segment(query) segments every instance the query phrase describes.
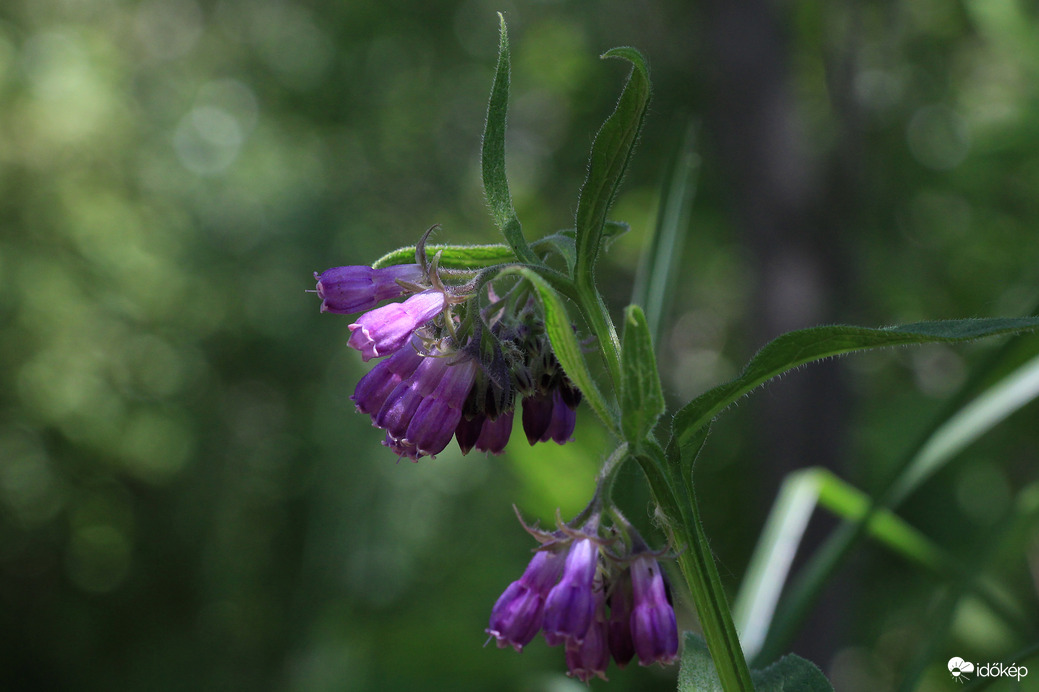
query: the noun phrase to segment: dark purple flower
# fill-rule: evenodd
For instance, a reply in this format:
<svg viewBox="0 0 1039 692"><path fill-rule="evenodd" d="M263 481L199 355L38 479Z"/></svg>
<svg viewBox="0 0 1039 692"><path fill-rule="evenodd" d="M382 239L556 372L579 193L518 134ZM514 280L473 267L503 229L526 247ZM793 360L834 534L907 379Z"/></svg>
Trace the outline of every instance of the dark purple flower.
<svg viewBox="0 0 1039 692"><path fill-rule="evenodd" d="M551 646L564 642L579 644L583 641L594 616L595 600L593 593L593 583L598 563L598 545L589 538L580 538L573 541L567 557L563 575L560 581L549 593L546 601L543 625L546 640Z"/></svg>
<svg viewBox="0 0 1039 692"><path fill-rule="evenodd" d="M465 456L475 445L480 438L481 432L486 416L483 414L478 414L470 418L462 417L455 431L455 436L460 449Z"/></svg>
<svg viewBox="0 0 1039 692"><path fill-rule="evenodd" d="M564 401L564 397L560 389L556 389L552 395L553 405L550 422L540 439L544 442L550 439L561 445L571 440L576 422L576 410L572 408Z"/></svg>
<svg viewBox="0 0 1039 692"><path fill-rule="evenodd" d="M346 266L329 269L320 274L315 273L317 294L322 300L321 311L342 314L350 314L370 309L382 301L400 296L404 291L397 282L398 279L410 282L420 281L424 276L422 268L416 264L405 264L376 269L367 266Z"/></svg>
<svg viewBox="0 0 1039 692"><path fill-rule="evenodd" d="M449 357L431 354L422 358L412 375L398 384L387 396L380 410L373 418L375 425L386 430L395 440L404 438L415 414L424 399L434 391L449 368Z"/></svg>
<svg viewBox="0 0 1039 692"><path fill-rule="evenodd" d="M548 392L539 392L523 398L523 425L528 441L532 445L552 439L560 445L570 441L576 424L576 410L567 403L567 399L560 388L555 388Z"/></svg>
<svg viewBox="0 0 1039 692"><path fill-rule="evenodd" d="M631 573L629 569L624 569L613 582L609 596L610 616L608 624L608 637L610 651L619 668L624 668L635 655L635 650L631 632L631 618L633 603Z"/></svg>
<svg viewBox="0 0 1039 692"><path fill-rule="evenodd" d="M546 595L559 578L564 566L566 555L559 546L550 546L537 551L520 579L509 585L492 609L487 633L495 637L499 648L509 645L519 651L532 640L541 626Z"/></svg>
<svg viewBox="0 0 1039 692"><path fill-rule="evenodd" d="M498 416L496 420L486 419L483 423L479 436L474 447L479 451L488 452L495 455L502 454L510 438L513 422L513 410L509 409Z"/></svg>
<svg viewBox="0 0 1039 692"><path fill-rule="evenodd" d="M414 295L401 303L392 303L365 313L355 323L348 325L352 333L347 345L361 351L363 361L390 354L398 350L407 342L414 330L431 320L442 311L445 305L445 294L439 290L431 289Z"/></svg>
<svg viewBox="0 0 1039 692"><path fill-rule="evenodd" d="M398 461L403 458L407 458L413 462L417 462L419 458L423 455L417 450L415 446L404 440L395 439L387 433L382 444L398 455Z"/></svg>
<svg viewBox="0 0 1039 692"><path fill-rule="evenodd" d="M641 554L632 561L631 572L634 607L631 618L631 634L641 666L657 662L668 664L677 659L678 638L675 614L672 606L668 601L663 576L655 559L649 554Z"/></svg>
<svg viewBox="0 0 1039 692"><path fill-rule="evenodd" d="M523 398L523 405L522 420L524 431L530 445L534 445L542 439L552 420L553 404L551 395L543 392L538 392Z"/></svg>
<svg viewBox="0 0 1039 692"><path fill-rule="evenodd" d="M442 451L450 441L462 417L462 407L472 387L477 369L476 361L467 356L459 355L457 360L448 365L436 387L418 406L408 425L404 438L409 443L415 445L420 454L435 455Z"/></svg>
<svg viewBox="0 0 1039 692"><path fill-rule="evenodd" d="M413 336L411 344L399 350L386 360L380 362L359 381L351 398L354 402L358 411L373 416L377 415L390 393L403 381L411 376L423 359L420 350L422 346L421 341Z"/></svg>
<svg viewBox="0 0 1039 692"><path fill-rule="evenodd" d="M608 642L608 628L605 615L604 595L601 588L597 588L593 593L595 601L595 615L581 644L571 642L567 644L565 656L568 668L568 675L586 682L596 675L606 681L605 672L608 666L611 652Z"/></svg>

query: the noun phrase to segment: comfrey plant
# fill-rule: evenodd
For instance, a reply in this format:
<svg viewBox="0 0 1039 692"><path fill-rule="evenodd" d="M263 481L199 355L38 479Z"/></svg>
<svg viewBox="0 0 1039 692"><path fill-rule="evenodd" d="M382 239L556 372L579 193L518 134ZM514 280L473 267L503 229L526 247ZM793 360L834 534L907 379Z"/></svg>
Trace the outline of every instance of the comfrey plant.
<svg viewBox="0 0 1039 692"><path fill-rule="evenodd" d="M506 588L492 609L486 631L499 646L521 651L541 632L547 644L563 646L568 673L582 680L606 676L608 663L670 664L678 659L680 644L670 586L660 563L675 561L698 616L704 640L686 634L679 689L828 690L829 684L815 665L791 655L752 673L746 655L773 655L817 591L810 579L792 609L777 611L762 583L748 599L738 598L742 643L701 524L693 485L693 466L716 415L768 379L805 363L853 351L895 345L960 341L1036 329L1037 318L944 321L878 329L843 326L820 327L785 334L763 348L736 379L702 394L667 417L648 316L639 304L625 308L620 335L596 284L596 260L607 241L627 227L607 218L643 123L650 96L649 72L642 55L633 48L615 48L602 56L630 62L632 69L615 108L594 139L586 179L578 198L574 227L527 242L513 207L505 171L505 125L509 86L509 43L502 19L498 62L490 98L482 150L483 183L491 214L507 243L497 245L457 246L428 243L432 227L414 247L394 251L369 266L340 266L315 275L322 311L353 316L348 343L366 360L381 359L357 384L352 400L384 434L384 443L396 456L414 461L443 452L454 437L461 449L500 454L509 440L518 408L528 443L565 443L573 437L579 403L584 400L618 442L600 469L590 503L580 514L550 531L526 527L539 544L524 574ZM617 471L630 460L639 465L649 486L668 546L652 550L611 500ZM885 496L861 502L850 527L810 576L824 578L874 515L900 526L889 510L937 467L933 452L915 468L907 468ZM772 544L765 540L763 558L773 584L786 575L770 561ZM659 317L659 305L649 305L653 324Z"/></svg>

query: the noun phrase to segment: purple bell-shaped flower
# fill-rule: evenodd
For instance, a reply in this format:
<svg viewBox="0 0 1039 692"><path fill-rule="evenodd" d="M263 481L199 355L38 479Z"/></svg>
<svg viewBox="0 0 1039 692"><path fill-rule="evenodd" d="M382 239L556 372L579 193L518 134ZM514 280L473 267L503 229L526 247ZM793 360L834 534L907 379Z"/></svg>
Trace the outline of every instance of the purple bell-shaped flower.
<svg viewBox="0 0 1039 692"><path fill-rule="evenodd" d="M413 283L421 281L425 275L421 267L416 264L404 264L375 269L369 266L355 265L331 268L319 274L315 273L317 295L322 299L321 311L342 314L351 314L371 309L379 303L402 295L404 291L397 280Z"/></svg>
<svg viewBox="0 0 1039 692"><path fill-rule="evenodd" d="M414 295L401 303L392 303L365 313L349 326L351 333L348 345L360 351L364 361L394 353L406 344L414 331L437 316L445 308L446 298L442 291L431 289Z"/></svg>

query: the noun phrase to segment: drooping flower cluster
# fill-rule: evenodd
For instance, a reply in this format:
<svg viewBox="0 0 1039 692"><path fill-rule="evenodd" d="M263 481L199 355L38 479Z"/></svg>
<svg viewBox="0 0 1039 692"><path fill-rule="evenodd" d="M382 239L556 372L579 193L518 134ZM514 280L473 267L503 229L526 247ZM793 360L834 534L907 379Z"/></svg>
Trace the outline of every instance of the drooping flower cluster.
<svg viewBox="0 0 1039 692"><path fill-rule="evenodd" d="M322 311L346 315L364 311L350 326L348 345L360 351L363 361L384 358L360 380L352 397L358 411L370 415L373 425L385 431L384 444L400 456L413 459L442 452L454 436L464 454L473 449L494 454L502 454L511 434L515 408L522 400L522 424L530 445L551 440L562 445L572 438L581 393L567 380L549 345L540 318L531 301L513 302L514 309L505 309L488 285L484 294L495 309L482 309L472 286L454 286L442 280L435 261L427 266L420 252L421 263L374 268L366 266L335 267L315 276ZM377 307L381 302L402 297L406 299Z"/></svg>
<svg viewBox="0 0 1039 692"><path fill-rule="evenodd" d="M667 583L654 554L630 526L616 527L629 535L621 554L612 553L611 545L617 541L617 535L601 537L598 516L594 516L578 529L564 526L552 533L527 528L542 543L520 579L509 585L493 607L487 632L496 639L500 649L509 646L520 652L542 629L548 645L564 645L568 674L585 682L595 676L606 679L605 672L611 658L622 668L637 656L641 665L673 663L678 656L678 636L676 620Z"/></svg>

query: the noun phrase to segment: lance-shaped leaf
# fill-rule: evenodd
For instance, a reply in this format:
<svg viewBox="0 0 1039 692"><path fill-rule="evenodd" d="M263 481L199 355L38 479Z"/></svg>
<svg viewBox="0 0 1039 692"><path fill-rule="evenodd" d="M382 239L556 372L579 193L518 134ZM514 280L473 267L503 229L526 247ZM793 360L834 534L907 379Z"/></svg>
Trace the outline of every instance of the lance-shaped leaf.
<svg viewBox="0 0 1039 692"><path fill-rule="evenodd" d="M720 412L765 381L805 363L855 351L914 344L962 342L986 337L1032 331L1039 328L1039 317L953 320L916 323L886 328L869 328L839 325L818 327L786 333L769 343L754 356L738 377L701 395L679 410L672 423L673 436L670 444L681 448L696 441L696 431L706 425Z"/></svg>
<svg viewBox="0 0 1039 692"><path fill-rule="evenodd" d="M510 82L510 54L507 28L503 15L499 12L500 26L500 38L498 60L489 101L483 140L481 159L484 190L493 219L517 257L523 262L536 265L539 261L527 244L514 208L506 175L505 158L505 138Z"/></svg>
<svg viewBox="0 0 1039 692"><path fill-rule="evenodd" d="M623 433L631 445L638 445L652 429L666 408L655 357L652 340L645 314L639 305L631 305L626 308L625 313L621 360L622 367L621 416Z"/></svg>
<svg viewBox="0 0 1039 692"><path fill-rule="evenodd" d="M580 193L576 218L578 259L577 264L577 276L579 283L590 283L602 236L607 213L613 202L630 159L644 120L650 98L651 90L648 68L642 55L635 48L622 47L612 49L603 54L602 58L622 58L632 63L632 70L615 109L598 132L593 143L588 168L588 174Z"/></svg>
<svg viewBox="0 0 1039 692"><path fill-rule="evenodd" d="M452 269L477 269L515 261L515 255L509 247L503 244L468 245L427 244L425 247L427 256L432 257L439 253L441 255L439 263L441 267ZM416 246L405 246L386 254L374 262L372 266L378 268L393 265L410 263L415 261Z"/></svg>

